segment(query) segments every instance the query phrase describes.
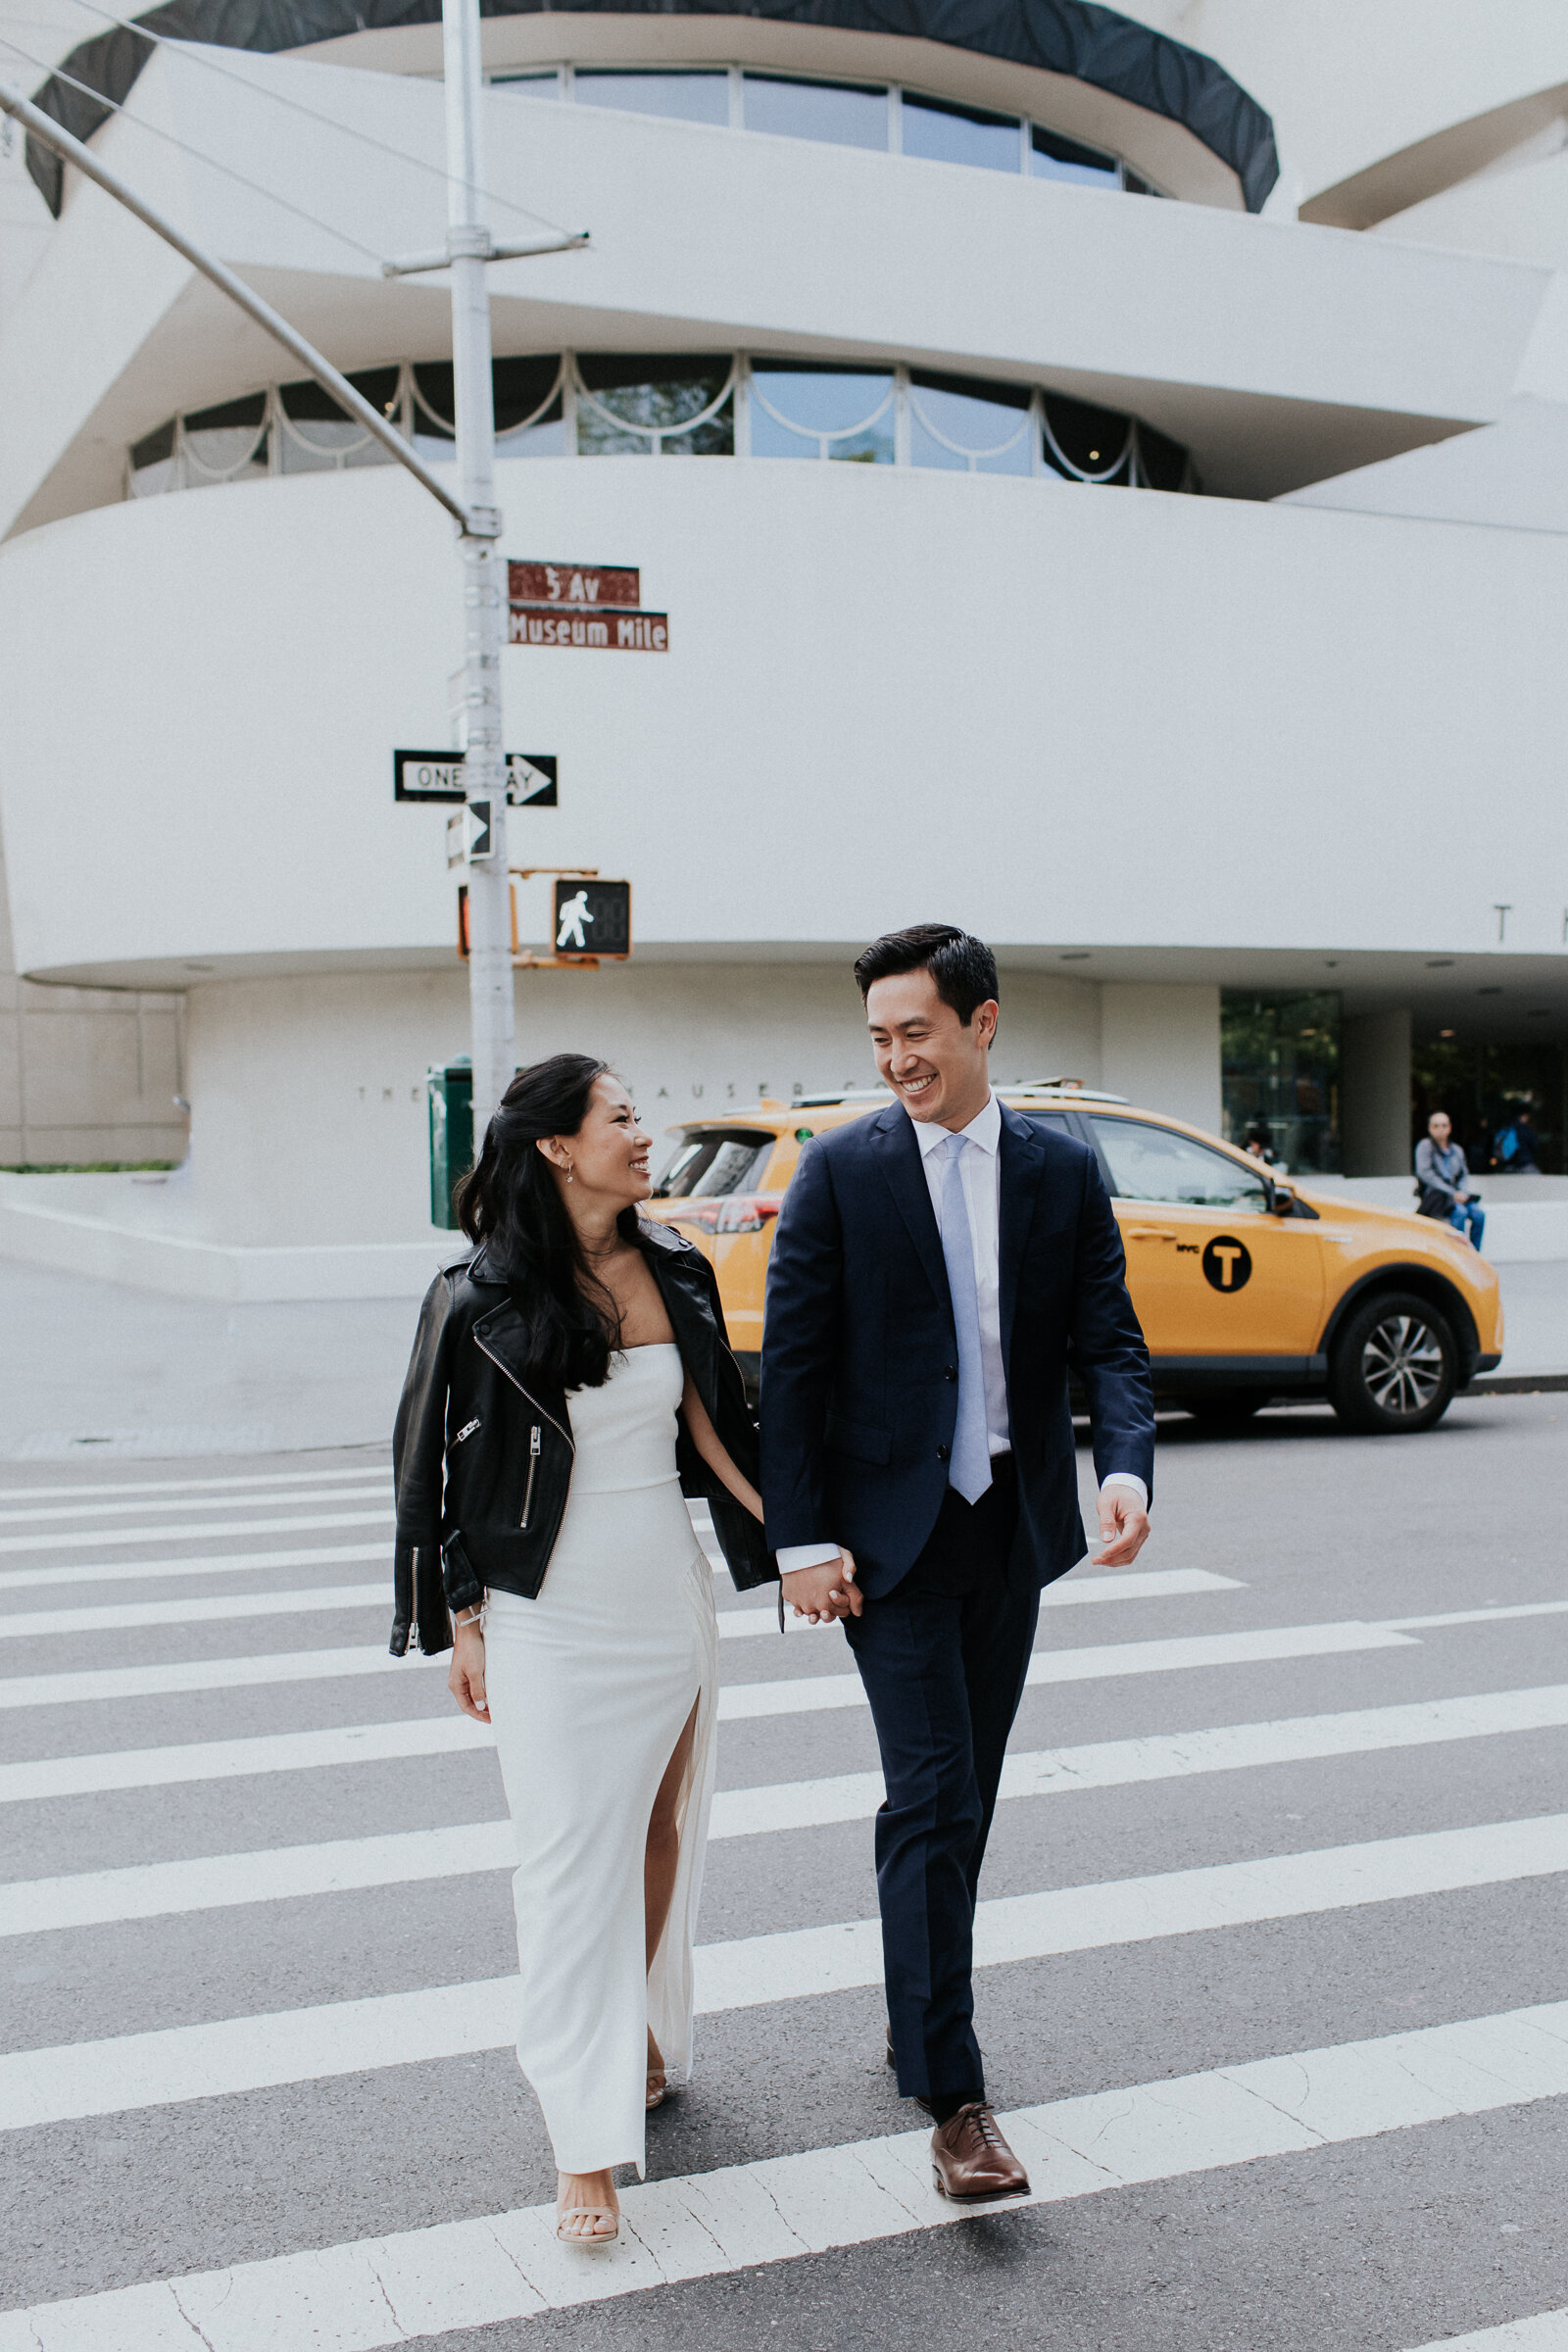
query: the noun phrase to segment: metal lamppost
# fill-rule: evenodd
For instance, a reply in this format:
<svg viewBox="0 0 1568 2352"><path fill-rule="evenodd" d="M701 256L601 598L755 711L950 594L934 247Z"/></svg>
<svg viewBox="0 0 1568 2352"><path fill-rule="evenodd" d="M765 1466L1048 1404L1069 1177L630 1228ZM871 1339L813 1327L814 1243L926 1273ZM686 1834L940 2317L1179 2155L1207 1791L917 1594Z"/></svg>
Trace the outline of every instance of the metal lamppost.
<svg viewBox="0 0 1568 2352"><path fill-rule="evenodd" d="M238 276L187 237L93 153L19 91L0 81L0 110L141 220L278 342L458 521L463 568L466 734L465 785L470 817L468 914L474 1128L477 1139L514 1072L514 1036L500 659L508 628L508 594L494 486L494 416L489 311L484 270L488 262L583 247L588 232L568 232L499 245L478 218L481 179L479 0L443 0L449 233L445 250L382 264L386 277L451 269L457 492L323 356Z"/></svg>

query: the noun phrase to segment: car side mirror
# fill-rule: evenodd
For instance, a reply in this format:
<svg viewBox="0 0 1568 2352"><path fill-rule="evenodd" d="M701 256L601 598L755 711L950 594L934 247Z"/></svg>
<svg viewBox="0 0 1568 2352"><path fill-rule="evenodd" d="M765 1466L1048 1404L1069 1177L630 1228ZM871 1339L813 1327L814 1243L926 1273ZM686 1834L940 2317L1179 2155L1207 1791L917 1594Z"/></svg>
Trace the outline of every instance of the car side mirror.
<svg viewBox="0 0 1568 2352"><path fill-rule="evenodd" d="M1291 1216L1297 1205L1297 1197L1293 1187L1274 1178L1270 1184L1269 1209L1272 1214L1283 1217Z"/></svg>

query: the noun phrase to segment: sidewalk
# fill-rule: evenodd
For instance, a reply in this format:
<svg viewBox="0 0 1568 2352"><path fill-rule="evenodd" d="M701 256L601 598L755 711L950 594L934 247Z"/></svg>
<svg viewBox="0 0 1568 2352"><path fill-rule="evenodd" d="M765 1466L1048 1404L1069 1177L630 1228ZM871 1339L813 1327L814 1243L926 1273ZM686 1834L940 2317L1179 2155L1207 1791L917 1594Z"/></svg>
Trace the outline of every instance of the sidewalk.
<svg viewBox="0 0 1568 2352"><path fill-rule="evenodd" d="M164 1297L0 1257L0 1325L8 1342L0 1357L0 1460L145 1458L279 1451L387 1443L418 1311L411 1299L352 1299L225 1305ZM1504 1264L1499 1270L1508 1323L1501 1378L1568 1372L1568 1262Z"/></svg>

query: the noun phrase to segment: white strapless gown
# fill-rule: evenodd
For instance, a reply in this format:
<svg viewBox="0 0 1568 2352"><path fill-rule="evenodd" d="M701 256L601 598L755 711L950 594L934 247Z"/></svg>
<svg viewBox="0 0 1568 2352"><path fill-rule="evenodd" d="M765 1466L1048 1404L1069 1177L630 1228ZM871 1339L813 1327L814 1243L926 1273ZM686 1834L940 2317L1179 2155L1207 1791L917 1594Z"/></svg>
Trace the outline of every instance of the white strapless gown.
<svg viewBox="0 0 1568 2352"><path fill-rule="evenodd" d="M713 1774L717 1641L711 1571L697 1543L675 1471L675 1416L684 1384L678 1348L660 1344L614 1356L608 1383L569 1399L575 1452L567 1507L537 1599L491 1592L485 1616L488 1698L519 1859L514 1882L519 1963L518 2061L539 2098L560 2170L578 2174L644 2160L647 2033L651 2026L672 2082L691 2073L693 1952ZM680 1855L670 1914L651 1972L646 1970L644 1854L652 1805L695 1702L697 1731L679 1810Z"/></svg>

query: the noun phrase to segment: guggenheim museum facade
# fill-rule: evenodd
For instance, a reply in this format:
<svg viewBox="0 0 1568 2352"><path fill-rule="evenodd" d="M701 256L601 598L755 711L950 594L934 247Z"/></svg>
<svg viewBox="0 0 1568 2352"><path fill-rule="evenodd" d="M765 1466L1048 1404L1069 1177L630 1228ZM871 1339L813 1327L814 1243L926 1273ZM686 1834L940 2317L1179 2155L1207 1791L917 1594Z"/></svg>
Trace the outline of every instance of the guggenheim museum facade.
<svg viewBox="0 0 1568 2352"><path fill-rule="evenodd" d="M630 880L634 955L596 970L517 970L518 1058L572 1045L612 1058L655 1126L871 1080L850 960L878 930L940 916L993 941L1004 975L1000 1077L1073 1076L1347 1179L1395 1176L1439 1097L1477 1148L1510 1105L1531 1104L1546 1167L1562 1169L1568 950L1568 24L1559 1L1155 0L1118 12L1073 0L786 0L484 6L485 188L498 239L586 227L588 246L490 269L503 544L525 593L504 663L507 743L553 782L511 814L512 860ZM426 1075L468 1046L447 807L394 754L460 743L463 617L452 526L432 500L202 277L92 185L16 133L0 158L0 795L10 962L0 984L0 1161L178 1161L169 1177L0 1178L0 1246L183 1291L247 1297L419 1288L430 1259ZM134 20L84 0L0 1L0 70L289 318L437 466L453 455L449 298L443 275L387 278L381 262L440 243L445 216L439 0L174 0ZM589 615L598 595L654 618L641 630L546 625L552 599ZM545 945L545 881L517 883L518 942Z"/></svg>

